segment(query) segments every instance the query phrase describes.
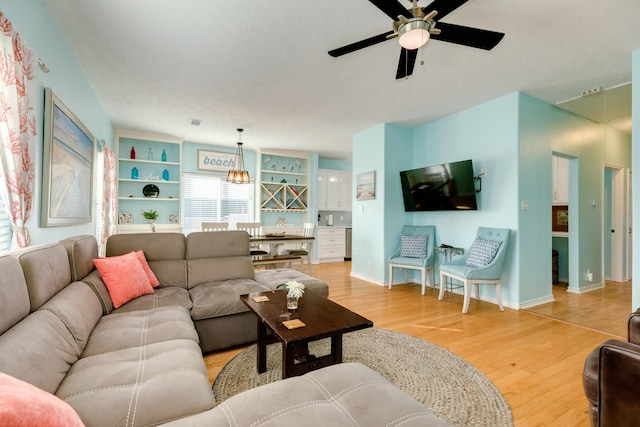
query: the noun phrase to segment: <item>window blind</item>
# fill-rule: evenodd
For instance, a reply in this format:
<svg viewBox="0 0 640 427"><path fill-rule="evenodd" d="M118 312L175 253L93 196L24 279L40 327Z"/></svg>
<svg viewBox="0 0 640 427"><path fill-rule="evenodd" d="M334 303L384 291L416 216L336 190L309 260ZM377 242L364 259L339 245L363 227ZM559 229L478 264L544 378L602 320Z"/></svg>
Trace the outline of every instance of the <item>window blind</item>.
<svg viewBox="0 0 640 427"><path fill-rule="evenodd" d="M12 230L11 225L5 203L3 198L0 198L0 253L9 251L11 247Z"/></svg>
<svg viewBox="0 0 640 427"><path fill-rule="evenodd" d="M194 231L202 231L201 222L228 222L231 230L236 229L236 222L249 222L251 209L251 197L253 184L245 185L227 183L225 179L217 176L208 176L183 174L182 185L182 207L181 211L183 232L187 234Z"/></svg>

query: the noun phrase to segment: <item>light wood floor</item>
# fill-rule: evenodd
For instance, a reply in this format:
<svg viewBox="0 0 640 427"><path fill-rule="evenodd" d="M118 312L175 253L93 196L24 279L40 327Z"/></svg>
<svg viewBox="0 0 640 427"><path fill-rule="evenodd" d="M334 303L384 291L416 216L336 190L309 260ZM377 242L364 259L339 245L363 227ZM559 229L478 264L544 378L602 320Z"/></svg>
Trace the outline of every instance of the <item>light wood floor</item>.
<svg viewBox="0 0 640 427"><path fill-rule="evenodd" d="M462 296L449 294L441 302L429 288L425 296L420 296L420 286L416 284L395 285L392 290L350 277L350 263L314 264L314 275L330 285L330 299L372 320L376 327L394 330L427 340L442 346L461 356L491 379L511 406L516 426L588 426L587 402L582 389L582 371L584 362L589 352L604 340L616 336L572 323L571 319L558 320L550 317L560 310L552 308L546 313L534 313L530 311L506 309L501 313L496 305L472 299L468 315L461 314ZM225 364L244 348L208 354L205 358L211 383ZM610 323L627 322L628 309Z"/></svg>

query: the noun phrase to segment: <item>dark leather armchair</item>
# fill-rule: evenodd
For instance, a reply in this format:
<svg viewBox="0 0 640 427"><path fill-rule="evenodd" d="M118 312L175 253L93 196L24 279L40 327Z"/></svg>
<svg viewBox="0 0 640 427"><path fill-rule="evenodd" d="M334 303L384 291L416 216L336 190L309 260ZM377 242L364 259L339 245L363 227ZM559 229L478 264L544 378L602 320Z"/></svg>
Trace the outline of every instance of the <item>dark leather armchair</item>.
<svg viewBox="0 0 640 427"><path fill-rule="evenodd" d="M640 419L640 402L634 392L640 381L640 308L630 315L628 321L628 342L612 339L605 341L591 352L585 363L583 374L583 384L586 396L589 401L589 409L592 426L637 426Z"/></svg>

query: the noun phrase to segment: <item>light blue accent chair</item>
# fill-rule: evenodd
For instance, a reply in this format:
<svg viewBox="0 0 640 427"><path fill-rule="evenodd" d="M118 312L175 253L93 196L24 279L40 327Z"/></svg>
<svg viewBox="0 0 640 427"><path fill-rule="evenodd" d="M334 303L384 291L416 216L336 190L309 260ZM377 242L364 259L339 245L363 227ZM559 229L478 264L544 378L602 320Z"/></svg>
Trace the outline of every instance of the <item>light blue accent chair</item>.
<svg viewBox="0 0 640 427"><path fill-rule="evenodd" d="M491 262L485 266L480 268L472 267L466 265L470 251L468 251L464 257L457 258L449 263L440 266L440 290L438 299L442 300L444 296L445 288L444 284L447 277L451 279L457 280L463 283L464 302L463 304L462 313L466 314L468 312L470 300L470 286L475 284L475 289L476 299L479 299L479 285L491 284L495 286L495 294L497 302L501 311L504 311L501 294L501 277L507 252L510 233L510 229L478 227L476 238L480 238L485 240L498 241L502 242L495 256Z"/></svg>
<svg viewBox="0 0 640 427"><path fill-rule="evenodd" d="M393 274L394 268L403 268L405 272L405 284L408 280L408 269L420 270L421 274L422 295L425 295L426 285L428 281L430 287L433 287L434 280L433 275L435 230L435 226L418 226L404 225L402 229L402 235L412 235L416 236L423 235L429 236L426 243L426 257L422 258L405 257L401 256L401 246L390 256L388 261L389 265L389 289L391 289L393 284Z"/></svg>

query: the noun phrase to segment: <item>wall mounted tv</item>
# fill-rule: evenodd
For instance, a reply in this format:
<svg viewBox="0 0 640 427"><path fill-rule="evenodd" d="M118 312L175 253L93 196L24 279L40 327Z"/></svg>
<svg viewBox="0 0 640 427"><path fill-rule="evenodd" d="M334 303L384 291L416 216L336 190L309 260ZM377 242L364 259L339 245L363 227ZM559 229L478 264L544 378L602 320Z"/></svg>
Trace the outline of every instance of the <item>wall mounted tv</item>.
<svg viewBox="0 0 640 427"><path fill-rule="evenodd" d="M462 210L477 210L475 184L472 160L454 162L436 165L400 172L405 209L406 212L421 211Z"/></svg>

